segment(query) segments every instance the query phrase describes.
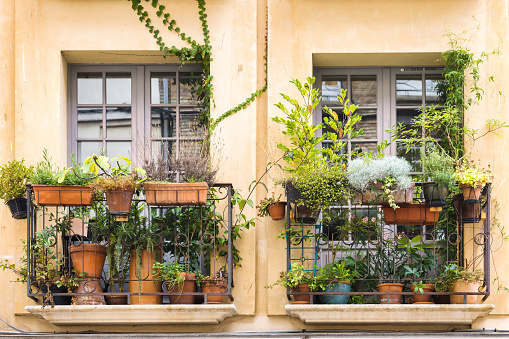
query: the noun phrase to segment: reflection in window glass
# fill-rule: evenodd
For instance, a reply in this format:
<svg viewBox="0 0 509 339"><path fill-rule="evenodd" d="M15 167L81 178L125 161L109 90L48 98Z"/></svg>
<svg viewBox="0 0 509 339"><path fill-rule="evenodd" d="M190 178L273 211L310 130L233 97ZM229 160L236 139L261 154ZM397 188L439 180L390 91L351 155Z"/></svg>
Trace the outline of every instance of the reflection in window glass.
<svg viewBox="0 0 509 339"><path fill-rule="evenodd" d="M351 76L351 92L352 102L357 105L362 106L377 106L377 87L376 74L371 76Z"/></svg>
<svg viewBox="0 0 509 339"><path fill-rule="evenodd" d="M106 104L131 104L131 73L106 73Z"/></svg>
<svg viewBox="0 0 509 339"><path fill-rule="evenodd" d="M188 104L195 105L199 104L198 90L200 86L202 79L202 75L197 72L180 72L180 104Z"/></svg>
<svg viewBox="0 0 509 339"><path fill-rule="evenodd" d="M106 109L106 126L107 138L131 138L131 107L122 107L110 108L110 107Z"/></svg>
<svg viewBox="0 0 509 339"><path fill-rule="evenodd" d="M93 154L99 154L102 148L102 142L98 141L79 141L77 147L77 157L79 162L83 163L85 159Z"/></svg>
<svg viewBox="0 0 509 339"><path fill-rule="evenodd" d="M77 92L78 96L77 101L78 104L103 104L102 95L102 73L96 73L84 72L77 74Z"/></svg>
<svg viewBox="0 0 509 339"><path fill-rule="evenodd" d="M419 115L422 111L418 109L398 109L396 110L397 118L397 124L401 124L405 125L406 128L409 128L411 123L412 119Z"/></svg>
<svg viewBox="0 0 509 339"><path fill-rule="evenodd" d="M322 76L322 86L321 90L322 98L322 102L323 106L327 106L329 107L336 106L340 106L339 100L337 98L340 94L341 89L347 89L347 76Z"/></svg>
<svg viewBox="0 0 509 339"><path fill-rule="evenodd" d="M175 104L177 100L176 98L177 94L176 77L176 72L152 72L151 75L151 104Z"/></svg>
<svg viewBox="0 0 509 339"><path fill-rule="evenodd" d="M199 122L199 116L202 110L202 109L198 108L194 109L183 109L181 108L179 112L180 114L180 137L188 137L205 138L205 129Z"/></svg>
<svg viewBox="0 0 509 339"><path fill-rule="evenodd" d="M426 78L426 104L427 106L443 104L440 99L438 95L437 87L438 83L442 80L442 77L438 75L427 75Z"/></svg>
<svg viewBox="0 0 509 339"><path fill-rule="evenodd" d="M131 142L129 141L110 141L106 142L106 153L108 157L114 157L120 154L129 158L131 158Z"/></svg>
<svg viewBox="0 0 509 339"><path fill-rule="evenodd" d="M176 137L176 112L175 108L152 107L151 112L152 138L171 137Z"/></svg>
<svg viewBox="0 0 509 339"><path fill-rule="evenodd" d="M77 119L78 127L77 125L78 138L102 138L102 120L103 112L102 108L77 108Z"/></svg>
<svg viewBox="0 0 509 339"><path fill-rule="evenodd" d="M396 75L396 104L399 106L409 106L422 105L422 77L419 75Z"/></svg>
<svg viewBox="0 0 509 339"><path fill-rule="evenodd" d="M422 168L420 160L420 152L422 147L418 146L413 146L409 148L405 146L400 142L397 142L397 156L404 158L411 164L412 168L411 172L421 172Z"/></svg>

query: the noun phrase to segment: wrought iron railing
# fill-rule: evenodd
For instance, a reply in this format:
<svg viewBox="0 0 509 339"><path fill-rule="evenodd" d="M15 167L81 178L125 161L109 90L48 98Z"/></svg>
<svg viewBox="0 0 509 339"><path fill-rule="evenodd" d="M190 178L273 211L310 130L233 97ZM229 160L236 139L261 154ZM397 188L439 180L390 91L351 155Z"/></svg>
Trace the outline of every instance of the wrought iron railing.
<svg viewBox="0 0 509 339"><path fill-rule="evenodd" d="M111 215L103 198L96 197L92 206L40 206L36 204L32 187L27 185L28 203L27 234L27 295L33 299L43 298L43 304L53 304L56 298L63 297L62 303L69 303L71 296L76 304L103 304L106 299L122 298L131 303L153 303L142 298L148 296L156 296L155 303L167 303L171 300L177 303L217 303L223 301L223 297L233 300L231 292L233 284L232 270L233 266L232 243L229 239L232 228L232 186L228 184L217 184L209 190L206 204L199 206L148 206L142 197L135 196L128 217ZM153 268L154 260L163 263L177 263L187 272L196 272L195 278L186 275L186 280L199 285L196 290L182 291L182 282L164 281L164 269ZM87 268L83 264L87 249L91 251L93 265ZM148 255L152 258L150 263L142 264L143 257ZM217 287L205 291L205 284ZM142 287L147 283L153 287L146 290ZM56 285L63 285L64 289L57 289Z"/></svg>
<svg viewBox="0 0 509 339"><path fill-rule="evenodd" d="M358 297L350 298L350 303L394 303L394 296L401 296L402 302L411 302L419 295L433 295L434 303L448 303L447 298L458 295L467 303L467 296L482 296L483 302L490 294L490 256L491 252L490 229L490 186L486 185L480 196L465 201L461 194L444 199L439 207L427 204L416 193L413 200L419 204L400 204L401 208L395 211L382 203L372 202L333 207L326 216L322 213L313 215L306 212L298 195L293 192L287 192L288 201L285 228L287 259L287 273L291 271L293 263L302 264L309 274L315 278L320 275L319 269L330 263L339 262L354 275L349 288L343 288L338 278L328 281L328 290L301 291L287 288L288 299L297 296L299 300L304 296L311 296L303 302L318 303L326 302L324 296L339 295L362 296L362 302ZM463 267L473 273L481 270L482 285L474 292L450 292L444 270L453 269L455 265ZM387 282L404 284L405 290L393 292L379 292L376 285ZM434 286L434 292L409 291L414 282L418 285L428 282ZM416 218L413 211L403 209L410 206L418 210Z"/></svg>

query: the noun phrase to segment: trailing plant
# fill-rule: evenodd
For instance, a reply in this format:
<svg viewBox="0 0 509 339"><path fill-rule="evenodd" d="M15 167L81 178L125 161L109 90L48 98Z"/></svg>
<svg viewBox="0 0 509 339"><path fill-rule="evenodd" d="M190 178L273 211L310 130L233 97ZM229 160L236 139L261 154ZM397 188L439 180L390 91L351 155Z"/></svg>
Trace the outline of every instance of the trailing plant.
<svg viewBox="0 0 509 339"><path fill-rule="evenodd" d="M26 183L33 170L33 166L28 167L24 165L24 159L19 161L13 160L4 165L0 166L0 199L4 200L5 203L16 198L24 197L26 193Z"/></svg>
<svg viewBox="0 0 509 339"><path fill-rule="evenodd" d="M173 290L177 287L181 293L182 292L183 284L185 277L180 274L186 272L186 269L184 265L173 262L174 263L163 262L165 263L156 262L153 266L153 271L154 275L157 280L162 280L164 285L165 283L169 291Z"/></svg>

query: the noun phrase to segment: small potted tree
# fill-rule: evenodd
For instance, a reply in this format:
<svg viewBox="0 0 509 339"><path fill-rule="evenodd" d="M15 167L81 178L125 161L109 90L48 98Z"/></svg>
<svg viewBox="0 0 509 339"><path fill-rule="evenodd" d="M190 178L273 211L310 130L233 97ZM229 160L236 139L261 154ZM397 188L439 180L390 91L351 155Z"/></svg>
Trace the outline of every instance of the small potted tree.
<svg viewBox="0 0 509 339"><path fill-rule="evenodd" d="M4 200L4 201L10 209L13 219L26 219L27 214L26 183L33 170L33 166L28 167L24 165L24 158L20 161L14 160L0 167L0 199Z"/></svg>

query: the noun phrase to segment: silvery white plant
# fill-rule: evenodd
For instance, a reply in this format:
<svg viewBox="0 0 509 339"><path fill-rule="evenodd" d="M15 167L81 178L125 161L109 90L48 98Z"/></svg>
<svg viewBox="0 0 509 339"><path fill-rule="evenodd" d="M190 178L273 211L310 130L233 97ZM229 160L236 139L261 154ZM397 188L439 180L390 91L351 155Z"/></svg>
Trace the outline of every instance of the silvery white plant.
<svg viewBox="0 0 509 339"><path fill-rule="evenodd" d="M411 165L405 159L392 156L387 156L377 159L362 159L360 158L352 160L349 164L347 177L348 181L353 188L360 191L366 191L370 185L382 180L388 177L392 177L396 180L397 188L401 190L410 188L412 181L410 177Z"/></svg>

